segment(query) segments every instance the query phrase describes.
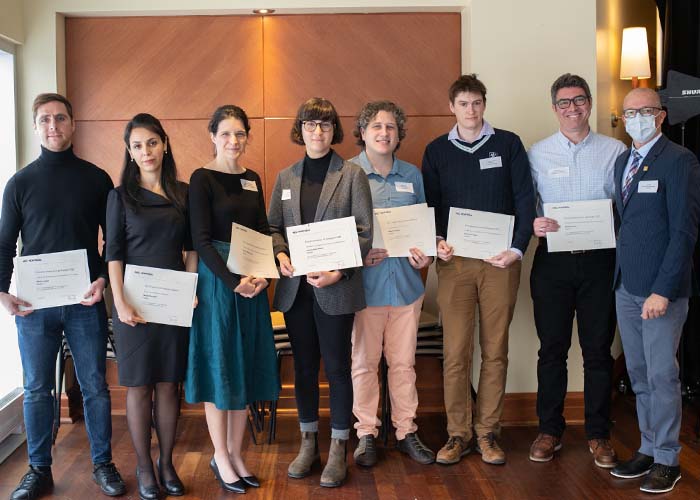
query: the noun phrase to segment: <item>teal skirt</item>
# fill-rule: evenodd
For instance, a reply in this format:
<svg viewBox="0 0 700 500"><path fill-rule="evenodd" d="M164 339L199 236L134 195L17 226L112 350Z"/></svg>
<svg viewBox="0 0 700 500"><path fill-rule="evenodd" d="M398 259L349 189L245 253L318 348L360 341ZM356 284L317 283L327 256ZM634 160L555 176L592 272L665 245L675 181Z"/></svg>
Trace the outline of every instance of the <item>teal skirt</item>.
<svg viewBox="0 0 700 500"><path fill-rule="evenodd" d="M198 265L198 282L197 289L198 305L194 311L191 329L185 387L185 394L187 403L212 402L219 410L241 410L254 401L269 401L278 399L280 385L268 299L266 291L251 299L242 297L229 289L200 259ZM230 244L214 240L213 245L226 262Z"/></svg>

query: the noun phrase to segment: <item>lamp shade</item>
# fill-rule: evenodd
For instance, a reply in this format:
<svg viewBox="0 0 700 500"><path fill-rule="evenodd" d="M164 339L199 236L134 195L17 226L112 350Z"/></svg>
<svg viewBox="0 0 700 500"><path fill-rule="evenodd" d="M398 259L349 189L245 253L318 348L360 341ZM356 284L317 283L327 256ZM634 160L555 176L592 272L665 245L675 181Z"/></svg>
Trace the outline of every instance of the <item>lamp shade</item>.
<svg viewBox="0 0 700 500"><path fill-rule="evenodd" d="M646 28L642 27L630 27L623 30L620 70L620 79L629 80L635 77L641 79L647 79L651 77L649 54Z"/></svg>

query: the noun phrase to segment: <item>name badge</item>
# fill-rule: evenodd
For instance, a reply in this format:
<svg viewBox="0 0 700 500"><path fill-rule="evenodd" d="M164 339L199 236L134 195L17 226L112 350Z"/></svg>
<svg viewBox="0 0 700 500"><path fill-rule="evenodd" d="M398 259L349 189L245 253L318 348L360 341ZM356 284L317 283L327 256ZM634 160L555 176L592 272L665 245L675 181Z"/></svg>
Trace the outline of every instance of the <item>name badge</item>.
<svg viewBox="0 0 700 500"><path fill-rule="evenodd" d="M282 192L281 199L282 201L291 199L291 190L289 189L283 189Z"/></svg>
<svg viewBox="0 0 700 500"><path fill-rule="evenodd" d="M640 181L638 185L638 193L656 193L658 190L658 180L649 180L647 181Z"/></svg>
<svg viewBox="0 0 700 500"><path fill-rule="evenodd" d="M493 156L495 157L490 157L479 160L480 164L480 169L483 170L502 167L502 158L499 156Z"/></svg>
<svg viewBox="0 0 700 500"><path fill-rule="evenodd" d="M395 182L395 187L397 192L415 193L414 192L413 183L409 182Z"/></svg>
<svg viewBox="0 0 700 500"><path fill-rule="evenodd" d="M569 167L555 167L557 168L552 168L548 170L548 174L549 178L564 178L569 177L570 173Z"/></svg>
<svg viewBox="0 0 700 500"><path fill-rule="evenodd" d="M241 179L241 184L243 189L249 191L258 192L257 184L253 181L244 179Z"/></svg>

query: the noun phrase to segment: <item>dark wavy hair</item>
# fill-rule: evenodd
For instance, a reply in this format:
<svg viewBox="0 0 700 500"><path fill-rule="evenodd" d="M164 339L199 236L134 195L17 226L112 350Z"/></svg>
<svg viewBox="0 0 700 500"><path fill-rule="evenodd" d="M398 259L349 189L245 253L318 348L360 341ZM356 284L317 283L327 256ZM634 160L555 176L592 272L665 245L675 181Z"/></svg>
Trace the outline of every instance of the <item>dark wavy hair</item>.
<svg viewBox="0 0 700 500"><path fill-rule="evenodd" d="M343 141L344 135L338 114L334 106L329 100L323 98L315 97L306 101L299 107L291 132L291 140L295 143L301 145L305 144L303 139L302 130L302 122L316 120L327 121L333 123L333 136L331 144L337 144Z"/></svg>
<svg viewBox="0 0 700 500"><path fill-rule="evenodd" d="M211 134L216 135L218 131L219 124L224 120L232 118L241 121L247 134L250 132L250 126L248 117L243 109L235 105L227 104L229 105L223 105L217 108L212 115L208 124L208 130Z"/></svg>
<svg viewBox="0 0 700 500"><path fill-rule="evenodd" d="M139 168L135 161L131 160L129 149L132 130L136 128L144 128L158 135L165 145L165 150L162 161L161 176L161 185L167 198L171 201L178 211L185 212L185 201L184 194L177 188L177 171L173 153L172 146L162 125L158 119L148 113L141 113L134 116L127 124L123 136L126 147L124 158L124 164L121 176L121 183L126 195L126 202L135 207L140 207L142 202L139 189L141 177Z"/></svg>
<svg viewBox="0 0 700 500"><path fill-rule="evenodd" d="M482 81L478 79L477 74L473 73L469 74L461 75L451 86L449 90L449 96L450 102L454 104L457 95L463 92L480 93L485 105L486 101L486 96L487 90Z"/></svg>
<svg viewBox="0 0 700 500"><path fill-rule="evenodd" d="M361 131L366 130L370 123L377 115L381 111L385 111L391 113L396 121L399 143L396 148L398 151L401 141L406 137L406 130L405 126L407 119L405 113L401 107L390 101L387 100L370 102L365 104L358 114L353 132L353 135L357 138L356 144L365 148L365 142L362 138Z"/></svg>

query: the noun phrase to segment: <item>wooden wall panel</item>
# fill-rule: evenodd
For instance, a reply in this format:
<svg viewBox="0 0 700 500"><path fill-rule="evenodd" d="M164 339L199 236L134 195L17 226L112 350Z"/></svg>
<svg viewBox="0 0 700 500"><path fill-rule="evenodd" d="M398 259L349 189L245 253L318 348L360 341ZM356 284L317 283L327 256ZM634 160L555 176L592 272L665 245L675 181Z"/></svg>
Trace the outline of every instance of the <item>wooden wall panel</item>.
<svg viewBox="0 0 700 500"><path fill-rule="evenodd" d="M86 122L77 121L74 139L74 147L77 155L94 163L108 172L117 186L123 162L124 148L122 137L126 121L108 121ZM170 138L181 181L188 182L192 172L210 161L213 157L213 146L207 130L208 120L163 120L162 124ZM265 183L264 170L264 121L260 119L251 119L251 139L255 131L260 140L251 140L248 145L242 164L255 170Z"/></svg>
<svg viewBox="0 0 700 500"><path fill-rule="evenodd" d="M228 103L238 104L254 117L262 117L262 19L250 16L186 16L180 17L66 18L66 41L67 95L75 104L76 120L128 120L137 112L147 111L162 119L189 118L206 119L217 106Z"/></svg>
<svg viewBox="0 0 700 500"><path fill-rule="evenodd" d="M341 115L352 116L366 100L388 98L400 102L410 115L449 115L447 92L450 84L461 74L460 15L453 13L422 13L417 14L363 14L291 16L265 16L264 23L265 116L293 117L299 104L312 96L326 97L334 103Z"/></svg>

